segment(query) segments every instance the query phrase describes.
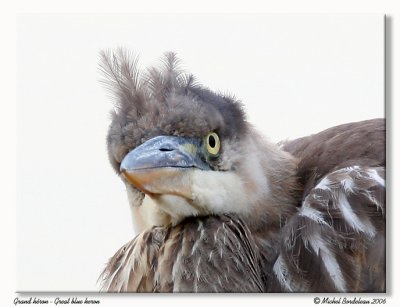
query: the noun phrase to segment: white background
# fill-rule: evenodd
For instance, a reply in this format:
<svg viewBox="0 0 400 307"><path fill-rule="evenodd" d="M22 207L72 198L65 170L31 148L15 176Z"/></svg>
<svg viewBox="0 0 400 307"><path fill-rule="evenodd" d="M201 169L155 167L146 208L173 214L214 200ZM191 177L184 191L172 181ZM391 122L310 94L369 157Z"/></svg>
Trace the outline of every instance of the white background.
<svg viewBox="0 0 400 307"><path fill-rule="evenodd" d="M48 56L48 61L46 65L38 67L34 65L25 67L30 71L33 67L37 68L36 74L28 71L27 75L35 77L31 80L41 79L39 76L43 74L42 70L49 72L59 72L54 75L52 74L42 79L42 86L47 82L53 85L57 83L54 79L62 80L69 83L68 85L62 85L58 84L59 88L68 90L63 93L55 93L55 89L50 89L46 86L46 90L48 90L48 95L42 97L47 97L47 102L37 101L38 96L33 95L41 92L31 86L31 98L37 105L37 109L33 106L28 107L26 111L31 112L31 117L36 119L35 124L31 118L28 122L32 124L26 132L31 138L18 136L18 144L22 139L28 143L18 146L18 159L24 161L24 163L18 163L18 200L19 206L21 199L20 192L22 186L26 187L26 184L21 186L20 174L22 166L26 167L26 173L21 177L26 179L30 177L30 183L35 186L44 186L46 183L48 186L46 191L30 189L28 195L31 194L31 206L36 208L31 208L31 218L19 214L22 207L18 206L18 226L23 221L28 221L26 226L27 232L24 233L30 232L32 237L35 237L35 232L39 233L31 244L29 249L24 250L28 254L23 257L29 263L21 266L21 262L18 259L18 281L17 288L21 287L20 278L20 272L27 267L36 265L38 260L34 258L42 252L36 250L45 249L50 255L42 254L47 258L42 260L42 267L30 269L35 271L30 271L37 274L32 277L38 285L44 280L49 279L51 284L57 284L58 281L56 277L63 275L62 278L66 284L86 287L92 284L91 278L85 278L82 282L78 279L83 278L81 275L86 274L91 271L98 271L100 268L94 268L97 264L97 260L104 264L103 255L90 255L85 253L100 242L102 246L109 242L117 246L126 241L126 238L130 237L131 228L129 222L125 197L123 194L123 187L117 183L118 179L113 175L107 163L107 159L105 155L104 136L107 124L107 116L104 115L110 107L110 103L106 101L104 93L95 81L89 79L89 75L93 75L96 79L96 61L92 56L89 60L87 55L93 51L87 49L93 49L94 53L97 53L97 47L113 47L112 43L116 41L118 45L125 45L134 49L138 47L129 39L135 36L134 32L128 35L128 41L120 41L116 36L113 41L111 37L108 42L104 41L103 44L99 44L98 40L106 39L107 35L100 31L92 37L86 37L86 41L82 41L82 38L77 38L83 46L69 46L63 51L56 45L46 44L47 47L51 46L50 50L45 50L38 45L35 52L42 51L43 55L33 53L29 58L35 55L40 63L45 63L44 55ZM5 261L7 261L4 269L6 273L7 285L3 293L12 293L7 298L7 305L10 304L15 296L12 292L16 290L13 281L15 278L14 268L12 258L15 254L13 249L14 243L10 237L13 237L13 227L15 216L12 204L15 202L15 187L12 179L16 177L13 171L13 166L15 159L13 154L14 150L12 144L15 144L15 138L13 141L13 132L15 126L14 115L14 111L13 107L4 109L2 104L2 109L7 111L2 113L2 133L4 133L3 144L6 146L5 157L1 159L2 163L2 169L6 169L6 176L2 177L2 185L5 195L2 199L6 205L2 207L5 218L2 224L2 236L7 237L6 243L9 246L4 253L7 257ZM334 1L335 4L324 6L327 4L321 5L319 1L305 1L307 5L303 3L299 4L295 1L282 1L280 5L273 5L268 3L267 7L260 10L250 5L249 3L242 7L233 4L228 11L233 12L244 12L242 11L258 12L262 11L269 12L268 8L272 7L272 12L287 12L298 13L311 12L315 13L324 12L350 12L354 13L358 12L365 13L384 13L396 11L395 1L382 1L380 5L376 5L371 1ZM238 74L238 77L225 75L221 77L220 69L216 70L213 77L218 79L213 79L203 72L209 68L196 64L198 59L197 57L195 62L189 62L188 54L181 50L177 50L179 53L186 67L190 68L191 71L197 75L200 81L214 89L226 89L234 93L246 103L250 115L250 119L259 127L263 127L263 121L260 121L252 112L250 104L251 96L256 97L260 97L253 88L248 87L255 85L254 80L249 82L243 78L244 74ZM88 204L83 203L89 199L87 196L81 200L83 205L87 205L92 211L84 213L84 206L80 206L77 212L72 212L71 203L69 208L65 207L55 216L50 214L58 211L54 207L53 210L49 204L38 204L35 197L42 197L47 191L49 199L55 201L60 207L60 199L71 197L71 191L76 194L78 190L81 197L87 191L93 193ZM4 100L7 102L14 99L12 80L15 74L12 70L8 71L9 66L13 67L13 60L14 55L11 47L11 51L6 50L9 57L3 57L4 66L7 68L6 72L2 77L5 92L7 93ZM71 116L68 122L69 127L83 125L80 121L84 119L84 111L91 114L94 122L104 120L98 127L96 124L85 126L85 131L81 131L82 136L79 138L75 135L67 133L63 125L66 123L63 117L57 118L60 113ZM49 142L46 147L47 153L40 154L41 147L45 142L43 137L32 132L47 130L43 127L40 127L47 116L48 125L54 125L59 122L58 128L59 130L58 137L64 140L57 139L47 140ZM168 6L155 6L151 4L141 11L154 12L152 11L161 12L165 10L171 13L175 11L181 12L184 11L185 7L176 8ZM284 130L288 122L292 126L293 119L282 120L285 125L279 126L272 130L264 131L269 135L272 140L281 139L279 133ZM140 51L145 63L154 63L154 61L165 48L161 48L159 53L156 49L152 49L152 52L148 58L143 54L147 51L140 45ZM395 18L392 24L390 50L390 55L397 48L397 41L393 38L394 29L397 29L398 22ZM79 110L83 111L81 115L75 108L77 103L73 98L79 97L79 100L90 103L94 101L98 101L97 107L87 112L90 107L87 106L83 103L78 105ZM56 106L51 106L50 102L51 100L59 102L67 99L71 99L69 107L65 107L61 113ZM393 69L389 70L390 81L393 86L395 78L398 73L398 65L392 58L390 64L393 64ZM17 5L16 11L20 12L41 11L41 8L30 6ZM273 120L276 115L280 112L277 104L273 104L267 103L265 111L274 111L274 116L269 117L269 121ZM67 272L61 267L66 265L65 260L72 258L77 261L74 265L78 267ZM74 11L73 6L64 4L56 9L54 6L49 5L50 9L48 7L43 11L61 11L65 7L69 12ZM293 92L279 91L279 87L275 87L275 94L278 99L281 95L288 97L293 97ZM6 25L3 30L13 29L12 15L11 18L2 19L2 24ZM301 136L303 127L313 123L306 120L301 123L294 126ZM40 170L44 172L43 174L37 173L33 175L34 166L29 166L30 162L39 162ZM115 3L108 11L102 3L100 10L101 12L112 11L122 11ZM390 280L395 277L395 271L397 267L393 261L391 261L392 269L388 276ZM91 149L96 155L89 155L91 154L82 148L82 145L86 146L86 141L91 143ZM394 295L393 286L389 291L388 302L399 299ZM18 128L27 126L21 125L21 120L26 118L21 115L20 107L18 107ZM72 163L75 159L80 160L86 160L86 164L78 164L87 168L76 168L77 164ZM82 66L82 62L90 61L91 71L88 73ZM305 298L291 297L297 301L307 302L312 304L312 299L308 297ZM32 157L25 159L21 153L21 148L26 146L26 150ZM111 227L107 222L118 216L120 217L119 222ZM230 57L225 53L221 60L216 57L217 53L214 49L212 53L214 61L220 60L224 62L224 57ZM389 91L390 97L390 101L393 101L395 96L393 94L397 92L394 88L390 87ZM77 91L77 88L79 88L77 79L82 81L87 92L81 90ZM97 246L97 252L103 252L107 249L113 250L115 247L101 247ZM222 12L227 11L223 5L215 6L215 11ZM63 40L57 38L60 33L54 33L51 39L58 43ZM389 257L398 251L393 247L389 247ZM105 218L98 212L92 209L103 211L107 211L108 216ZM289 74L299 74L299 67L295 67ZM94 264L87 263L81 264L78 260L84 261L90 258ZM262 97L266 97L267 89L262 86ZM232 63L222 64L223 70L228 67L232 67ZM351 97L356 97L356 101L365 94L359 93ZM115 204L113 208L103 208L110 205L110 198ZM53 229L45 231L44 229L50 225L57 225ZM57 49L61 53L57 55L51 55L51 52ZM73 143L78 144L72 151L68 146ZM275 297L275 300L272 296L272 301L282 301L283 297ZM90 12L91 7L83 6L83 11ZM111 298L102 296L103 302L109 302ZM58 189L50 192L48 188L57 186L58 181ZM7 41L10 40L10 46L15 38L6 36ZM329 91L329 95L326 94L325 99L330 99L333 91ZM284 110L285 115L294 106L292 105ZM61 30L56 26L57 22L54 22L51 27L54 27L54 30ZM19 51L18 66L23 62ZM363 59L365 49L357 54ZM276 66L272 73L282 73ZM393 158L392 149L394 153L394 145L389 152L389 156ZM395 111L396 107L394 104L390 106L390 111ZM325 117L321 122L326 122L328 127L330 124ZM58 57L63 61L50 62ZM23 101L20 98L25 96L19 92L19 102ZM398 125L393 121L390 126L394 128ZM281 67L287 72L289 68L285 65ZM44 113L40 111L43 106L47 107ZM207 8L202 8L201 12L209 12ZM73 63L64 56L74 58ZM101 200L102 206L97 204L100 198L105 198ZM193 9L185 9L192 12L194 12L198 5ZM72 157L69 161L65 157L72 154ZM96 186L95 194L93 194L94 189L88 185ZM42 212L44 208L49 209L51 212ZM33 37L41 36L44 34L36 33ZM104 181L102 186L96 185L100 181ZM295 50L290 50L291 55L296 54ZM243 297L234 300L243 302ZM224 81L226 77L230 77L231 81ZM351 117L343 117L343 120L352 119ZM242 84L246 82L246 86L239 86L236 84ZM395 143L394 131L391 137ZM203 299L198 298L198 301L204 302L204 296ZM291 88L297 88L292 82ZM103 174L105 178L96 178ZM125 301L118 300L118 305ZM296 136L296 134L292 135L287 134L288 137ZM75 48L81 51L72 52ZM78 229L80 226L80 232L77 237ZM221 38L223 41L227 38L223 36ZM50 110L56 113L52 116ZM62 170L56 170L56 165ZM343 112L342 115L346 116L347 112ZM72 182L65 184L68 179ZM73 32L79 35L80 28L79 31ZM243 61L240 61L239 65L243 65ZM53 236L54 240L47 240ZM63 273L56 273L58 269ZM62 161L56 158L57 154ZM18 79L20 86L22 80ZM140 303L142 299L136 298ZM305 98L300 98L304 103ZM90 22L86 25L90 28ZM52 29L46 29L50 33ZM32 45L34 45L34 39L32 39ZM355 43L351 39L349 43ZM247 79L252 75L246 75ZM91 157L92 160L88 160L87 157ZM62 176L65 172L68 176ZM49 177L44 181L43 177ZM68 281L71 277L74 281ZM166 304L169 300L163 300ZM377 75L371 77L379 78ZM305 95L314 96L309 93ZM81 56L76 57L76 53ZM70 66L66 68L68 62ZM299 82L306 83L305 80ZM57 160L59 164L54 164ZM103 162L103 166L98 164ZM51 163L55 167L50 167ZM83 181L86 185L81 185ZM76 37L72 36L73 41ZM302 88L298 85L297 89ZM374 63L378 65L379 61ZM66 75L62 74L68 71ZM389 235L393 232L390 230ZM121 240L120 243L115 241ZM58 69L54 68L58 65ZM280 95L276 95L278 91ZM45 226L41 226L44 222ZM50 286L47 290L51 290ZM75 27L71 26L72 30ZM313 120L316 120L314 115ZM30 266L29 261L32 261ZM64 239L69 237L71 239ZM371 114L374 114L374 110ZM75 69L77 67L80 69ZM18 253L19 257L19 248Z"/></svg>

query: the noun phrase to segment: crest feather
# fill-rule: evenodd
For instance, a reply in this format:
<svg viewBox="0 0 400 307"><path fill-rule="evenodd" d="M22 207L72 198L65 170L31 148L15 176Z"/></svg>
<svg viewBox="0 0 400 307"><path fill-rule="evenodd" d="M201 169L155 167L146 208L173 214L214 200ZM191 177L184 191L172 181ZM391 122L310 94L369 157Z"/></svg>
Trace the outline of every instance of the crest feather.
<svg viewBox="0 0 400 307"><path fill-rule="evenodd" d="M127 102L136 100L136 96L141 83L140 70L138 66L138 57L119 47L115 52L107 51L100 51L100 58L99 69L102 73L104 78L99 81L117 98L120 106Z"/></svg>

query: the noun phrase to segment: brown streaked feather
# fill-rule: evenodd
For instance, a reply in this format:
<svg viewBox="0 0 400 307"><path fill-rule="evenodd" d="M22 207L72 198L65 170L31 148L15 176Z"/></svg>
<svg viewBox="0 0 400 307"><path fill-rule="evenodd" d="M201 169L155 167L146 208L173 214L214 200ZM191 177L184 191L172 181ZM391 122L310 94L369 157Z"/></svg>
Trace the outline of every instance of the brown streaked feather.
<svg viewBox="0 0 400 307"><path fill-rule="evenodd" d="M200 218L191 218L174 227L155 227L139 235L119 250L106 267L100 279L102 286L101 291L116 292L265 292L258 249L246 225L239 218L227 216L209 216Z"/></svg>
<svg viewBox="0 0 400 307"><path fill-rule="evenodd" d="M269 282L271 291L310 292L385 292L385 261L384 242L385 220L385 175L383 167L370 168L357 166L344 168L333 172L322 178L306 197L298 213L290 219L283 229L282 240L278 259L273 268L274 276Z"/></svg>
<svg viewBox="0 0 400 307"><path fill-rule="evenodd" d="M101 275L99 279L102 291L115 292L152 292L156 291L155 274L158 263L158 255L160 248L169 236L170 232L170 228L155 227L152 231L144 232L140 234L121 248L111 259Z"/></svg>

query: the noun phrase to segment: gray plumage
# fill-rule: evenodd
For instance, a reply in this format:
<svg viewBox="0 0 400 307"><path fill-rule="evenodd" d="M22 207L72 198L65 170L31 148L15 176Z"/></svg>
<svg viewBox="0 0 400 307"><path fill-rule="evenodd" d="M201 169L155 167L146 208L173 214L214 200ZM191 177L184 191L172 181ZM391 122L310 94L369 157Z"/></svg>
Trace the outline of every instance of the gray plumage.
<svg viewBox="0 0 400 307"><path fill-rule="evenodd" d="M160 70L153 67L142 72L138 69L138 60L121 48L114 53L102 52L101 57L100 68L105 78L103 82L115 97L115 105L116 109L112 114L112 121L107 138L110 160L117 173L119 173L119 165L127 152L155 136L162 135L177 135L194 136L205 135L211 131L218 130L222 136L237 139L244 133L247 127L242 104L233 97L215 94L203 87L199 86L193 75L189 75L179 69L179 62L174 53L166 53Z"/></svg>
<svg viewBox="0 0 400 307"><path fill-rule="evenodd" d="M139 234L124 246L112 257L100 278L103 291L121 292L385 292L385 121L378 119L334 127L314 135L277 145L269 143L248 123L241 103L231 96L215 93L197 83L194 77L181 71L174 53L166 54L161 69L139 70L137 59L122 50L113 53L102 52L100 67L105 77L103 82L111 91L116 102L107 139L110 162L126 185L135 227Z"/></svg>

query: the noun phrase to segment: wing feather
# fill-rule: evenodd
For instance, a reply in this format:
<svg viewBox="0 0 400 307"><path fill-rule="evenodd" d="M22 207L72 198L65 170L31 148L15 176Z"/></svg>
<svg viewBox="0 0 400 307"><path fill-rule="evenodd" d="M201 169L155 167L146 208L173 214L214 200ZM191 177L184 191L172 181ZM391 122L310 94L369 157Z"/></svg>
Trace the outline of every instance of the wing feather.
<svg viewBox="0 0 400 307"><path fill-rule="evenodd" d="M297 214L290 219L283 229L279 256L273 267L274 277L270 282L270 289L299 292L385 292L385 241L384 237L385 225L385 167L367 167L353 166L340 169L332 172L323 177L305 198ZM280 287L272 285L275 281Z"/></svg>

